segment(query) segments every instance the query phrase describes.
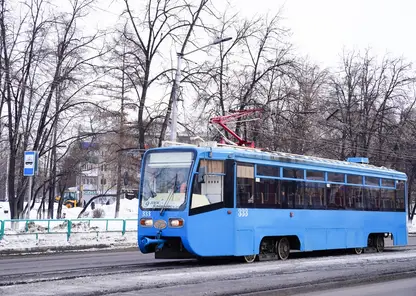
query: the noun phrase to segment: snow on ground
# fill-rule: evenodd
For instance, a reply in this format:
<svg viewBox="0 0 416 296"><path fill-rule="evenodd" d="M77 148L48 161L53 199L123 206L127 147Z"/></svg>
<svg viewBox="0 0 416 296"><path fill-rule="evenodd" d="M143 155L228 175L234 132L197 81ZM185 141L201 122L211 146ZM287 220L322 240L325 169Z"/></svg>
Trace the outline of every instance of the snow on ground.
<svg viewBox="0 0 416 296"><path fill-rule="evenodd" d="M119 218L129 219L130 218L137 218L138 212L138 199L129 200L127 199L122 199L120 202L120 209ZM81 207L71 208L62 207L62 213L65 218L70 219L76 219L81 211L82 209ZM115 214L115 203L109 205L102 205L96 204L96 208L100 208L104 210L104 216L101 218L114 218ZM10 211L8 202L0 202L0 220L10 219ZM37 213L40 203L35 203L34 207L30 213L30 219L37 219ZM90 206L83 215L83 218L93 217L93 211ZM56 217L57 211L57 202L54 205L54 217Z"/></svg>
<svg viewBox="0 0 416 296"><path fill-rule="evenodd" d="M408 228L408 232L411 233L416 233L416 218L414 218L413 221L409 221Z"/></svg>
<svg viewBox="0 0 416 296"><path fill-rule="evenodd" d="M408 233L416 234L416 218L412 219L414 220L409 220L407 221L407 225Z"/></svg>
<svg viewBox="0 0 416 296"><path fill-rule="evenodd" d="M380 275L413 270L413 267L406 266L405 262L414 263L416 252L412 250L391 253L333 256L326 257L297 259L277 262L273 261L250 264L232 264L200 266L183 266L164 269L154 268L142 270L135 272L113 274L85 276L73 279L64 279L52 281L45 281L23 285L13 285L1 287L0 291L7 295L95 295L224 295L222 294L232 295L248 294L253 287L258 291L265 291L285 287L302 285L306 287L333 280L338 283L342 280L348 281L352 278L374 279Z"/></svg>
<svg viewBox="0 0 416 296"><path fill-rule="evenodd" d="M115 247L128 246L137 246L137 233L138 199L130 200L122 199L120 205L120 209L118 220L102 221L93 218L93 211L90 207L83 214L80 219L91 219L90 221L86 220L79 222L73 222L71 229L71 235L69 240L67 240L68 223L64 220L47 221L41 220L37 220L37 210L40 204L36 204L30 215L30 219L36 220L28 224L24 223L17 223L13 228L10 222L5 222L5 235L0 242L0 251L44 247L90 246L92 245L103 244ZM115 216L115 203L110 205L96 205L96 209L101 208L103 211L101 218L113 219ZM69 208L63 207L62 212L64 219L77 219L82 208ZM6 220L10 219L9 203L3 201L0 205L0 220ZM123 223L122 219L132 219L125 222L125 235L122 234L123 227ZM49 223L49 231L53 233L47 233ZM55 204L55 214L57 204Z"/></svg>
<svg viewBox="0 0 416 296"><path fill-rule="evenodd" d="M82 246L84 247L102 245L106 245L113 248L122 247L133 247L137 246L137 234L134 230L133 232L126 232L123 236L121 232L81 233L73 233L67 242L67 239L66 233L62 234L38 234L38 237L34 234L18 235L6 235L0 242L0 252L13 251L19 251L24 252L29 250L27 249L33 249L46 247L63 248L77 246Z"/></svg>
<svg viewBox="0 0 416 296"><path fill-rule="evenodd" d="M321 268L329 268L334 267L336 268L354 265L361 265L365 266L369 261L373 264L377 262L387 263L405 259L408 260L416 258L416 252L413 250L394 253L378 253L357 255L312 258L308 258L297 260L280 261L277 265L275 261L263 262L256 264L219 265L211 266L185 268L180 270L168 270L166 273L142 272L137 280L137 284L145 285L150 283L178 285L200 280L202 282L220 278L223 279L235 279L250 276L250 274L277 274L290 271L292 273L307 271L312 271Z"/></svg>

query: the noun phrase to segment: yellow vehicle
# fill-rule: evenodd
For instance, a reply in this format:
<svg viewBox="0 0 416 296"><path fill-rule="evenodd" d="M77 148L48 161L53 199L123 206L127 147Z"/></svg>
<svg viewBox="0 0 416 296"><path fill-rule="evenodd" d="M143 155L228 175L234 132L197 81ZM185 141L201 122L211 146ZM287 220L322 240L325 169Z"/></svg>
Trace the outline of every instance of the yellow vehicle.
<svg viewBox="0 0 416 296"><path fill-rule="evenodd" d="M63 206L66 206L67 208L71 208L75 207L80 206L79 197L77 191L73 189L70 188L64 192L63 201ZM55 202L59 202L61 197L59 196L58 195L55 199Z"/></svg>

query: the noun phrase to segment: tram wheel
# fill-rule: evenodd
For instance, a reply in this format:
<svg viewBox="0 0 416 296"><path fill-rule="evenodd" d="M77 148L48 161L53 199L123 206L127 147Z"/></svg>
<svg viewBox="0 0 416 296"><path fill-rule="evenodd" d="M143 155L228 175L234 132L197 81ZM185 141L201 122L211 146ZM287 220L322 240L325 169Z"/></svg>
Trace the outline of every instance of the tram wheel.
<svg viewBox="0 0 416 296"><path fill-rule="evenodd" d="M276 242L276 252L278 256L279 259L284 260L288 259L290 252L290 244L289 240L285 237L283 237Z"/></svg>
<svg viewBox="0 0 416 296"><path fill-rule="evenodd" d="M383 236L385 235L377 235L376 240L376 248L377 252L383 252L384 250L384 238Z"/></svg>
<svg viewBox="0 0 416 296"><path fill-rule="evenodd" d="M257 257L257 255L245 255L247 256L243 256L244 262L248 263L252 263L256 261Z"/></svg>
<svg viewBox="0 0 416 296"><path fill-rule="evenodd" d="M354 248L353 250L355 254L359 255L363 253L363 248Z"/></svg>

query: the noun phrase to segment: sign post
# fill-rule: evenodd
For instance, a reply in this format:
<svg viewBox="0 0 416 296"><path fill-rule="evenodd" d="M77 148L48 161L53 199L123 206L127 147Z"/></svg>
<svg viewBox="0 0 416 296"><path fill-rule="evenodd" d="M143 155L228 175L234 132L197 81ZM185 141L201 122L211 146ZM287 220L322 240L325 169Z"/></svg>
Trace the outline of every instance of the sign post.
<svg viewBox="0 0 416 296"><path fill-rule="evenodd" d="M29 218L30 210L30 205L32 201L32 189L33 177L38 171L38 155L39 155L38 151L25 151L24 154L24 168L23 175L29 177L29 201L28 210L26 213L26 218Z"/></svg>

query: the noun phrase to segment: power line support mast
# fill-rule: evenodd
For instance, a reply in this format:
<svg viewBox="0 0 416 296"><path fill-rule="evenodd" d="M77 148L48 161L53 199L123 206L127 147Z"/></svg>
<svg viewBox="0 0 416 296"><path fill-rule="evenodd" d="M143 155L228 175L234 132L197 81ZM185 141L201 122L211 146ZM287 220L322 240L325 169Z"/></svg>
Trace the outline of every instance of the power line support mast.
<svg viewBox="0 0 416 296"><path fill-rule="evenodd" d="M264 110L260 108L255 108L257 109L251 109L235 111L229 110L233 113L232 114L221 116L211 118L210 121L211 124L217 124L221 126L226 132L230 133L233 137L237 139L238 142L233 144L240 146L244 146L254 148L256 144L252 141L248 141L247 139L244 139L238 135L227 126L227 125L230 121L238 119L242 117L247 116L253 113L257 112L261 112ZM221 143L225 143L225 137L221 139Z"/></svg>

